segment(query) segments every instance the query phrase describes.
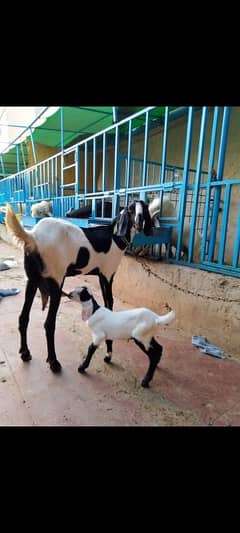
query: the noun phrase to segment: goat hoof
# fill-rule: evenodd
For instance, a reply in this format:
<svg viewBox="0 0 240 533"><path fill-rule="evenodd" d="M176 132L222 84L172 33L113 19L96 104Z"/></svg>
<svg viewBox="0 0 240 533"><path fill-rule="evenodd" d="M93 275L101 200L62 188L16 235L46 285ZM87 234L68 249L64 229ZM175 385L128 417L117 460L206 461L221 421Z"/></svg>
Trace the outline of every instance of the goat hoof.
<svg viewBox="0 0 240 533"><path fill-rule="evenodd" d="M31 360L32 358L31 354L30 354L29 350L25 350L27 351L23 351L21 354L21 357L24 362L27 362Z"/></svg>
<svg viewBox="0 0 240 533"><path fill-rule="evenodd" d="M61 371L61 367L62 368L60 363L57 360L50 363L50 369L55 373L59 373Z"/></svg>
<svg viewBox="0 0 240 533"><path fill-rule="evenodd" d="M107 364L111 363L111 357L106 355L104 358L104 362L109 363Z"/></svg>
<svg viewBox="0 0 240 533"><path fill-rule="evenodd" d="M78 372L83 373L85 372L85 368L86 368L83 364L78 367Z"/></svg>
<svg viewBox="0 0 240 533"><path fill-rule="evenodd" d="M149 388L149 382L144 380L144 378L141 383L142 387L147 388Z"/></svg>

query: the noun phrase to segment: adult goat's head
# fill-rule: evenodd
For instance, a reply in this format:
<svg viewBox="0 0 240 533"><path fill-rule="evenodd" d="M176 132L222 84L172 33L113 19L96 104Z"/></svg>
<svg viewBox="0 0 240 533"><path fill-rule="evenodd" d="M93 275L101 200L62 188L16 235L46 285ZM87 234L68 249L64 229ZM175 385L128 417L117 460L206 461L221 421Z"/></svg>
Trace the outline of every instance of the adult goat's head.
<svg viewBox="0 0 240 533"><path fill-rule="evenodd" d="M149 235L151 233L152 223L148 208L148 205L143 201L141 199L130 204L128 208L130 214L132 219L133 226L135 227L136 231L137 232L141 232L143 231L145 235Z"/></svg>
<svg viewBox="0 0 240 533"><path fill-rule="evenodd" d="M151 233L152 222L149 213L147 204L142 201L134 201L128 206L123 209L117 219L117 230L116 234L121 237L124 238L130 242L131 240L131 229L134 228L136 232L143 232L147 235Z"/></svg>
<svg viewBox="0 0 240 533"><path fill-rule="evenodd" d="M121 237L122 238L126 238L130 243L131 235L131 229L133 225L133 223L131 215L127 207L125 207L120 213L120 214L117 221L117 233L116 231L117 236Z"/></svg>

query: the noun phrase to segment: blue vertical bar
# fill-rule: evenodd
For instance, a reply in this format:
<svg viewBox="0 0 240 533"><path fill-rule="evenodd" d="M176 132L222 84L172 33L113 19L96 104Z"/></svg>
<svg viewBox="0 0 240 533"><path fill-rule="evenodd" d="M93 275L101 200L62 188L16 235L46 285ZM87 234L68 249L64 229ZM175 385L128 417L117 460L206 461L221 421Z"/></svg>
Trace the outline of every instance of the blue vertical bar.
<svg viewBox="0 0 240 533"><path fill-rule="evenodd" d="M220 143L219 157L218 161L217 172L217 178L218 180L222 180L223 176L225 160L226 149L227 145L227 138L229 129L230 111L230 107L224 107L223 120L222 131Z"/></svg>
<svg viewBox="0 0 240 533"><path fill-rule="evenodd" d="M60 123L61 129L60 133L61 145L61 150L63 153L64 149L64 107L61 106L60 111Z"/></svg>
<svg viewBox="0 0 240 533"><path fill-rule="evenodd" d="M130 118L129 122L128 137L128 143L127 162L126 178L125 185L127 189L128 189L130 185L130 177L131 159L132 141L132 121Z"/></svg>
<svg viewBox="0 0 240 533"><path fill-rule="evenodd" d="M215 154L216 148L217 134L218 126L219 112L219 108L217 105L214 109L213 121L212 132L211 142L210 149L209 159L208 172L210 176L211 171L214 166Z"/></svg>
<svg viewBox="0 0 240 533"><path fill-rule="evenodd" d="M41 197L44 197L44 187L46 180L46 163L43 162L42 165L43 163L43 173L41 187Z"/></svg>
<svg viewBox="0 0 240 533"><path fill-rule="evenodd" d="M40 184L38 180L37 182L37 198L40 199L40 186L42 189L42 175L43 167L41 163L40 166ZM36 169L36 174L37 172L37 167Z"/></svg>
<svg viewBox="0 0 240 533"><path fill-rule="evenodd" d="M106 156L107 152L106 151L107 142L106 136L106 132L104 132L103 135L103 150L102 167L102 189L105 190L106 172Z"/></svg>
<svg viewBox="0 0 240 533"><path fill-rule="evenodd" d="M1 161L2 169L4 177L5 177L6 173L5 172L5 167L3 157L1 154Z"/></svg>
<svg viewBox="0 0 240 533"><path fill-rule="evenodd" d="M113 113L113 123L117 122L118 107L112 107Z"/></svg>
<svg viewBox="0 0 240 533"><path fill-rule="evenodd" d="M212 130L210 149L208 169L208 174L206 188L206 193L204 214L203 223L203 227L201 247L200 261L202 262L205 258L205 252L206 246L207 234L209 219L210 198L211 190L211 169L213 168L214 164L216 146L218 125L219 111L219 107L215 106L214 110Z"/></svg>
<svg viewBox="0 0 240 533"><path fill-rule="evenodd" d="M60 114L61 134L61 197L63 197L64 193L63 187L64 183L64 107L61 106L60 111L61 111ZM62 209L62 205L61 203L61 207Z"/></svg>
<svg viewBox="0 0 240 533"><path fill-rule="evenodd" d="M132 174L131 187L134 187L135 185L135 160L133 160L132 163L133 170Z"/></svg>
<svg viewBox="0 0 240 533"><path fill-rule="evenodd" d="M163 134L162 157L162 165L160 169L160 183L163 184L165 180L166 157L167 153L167 142L168 134L169 114L169 108L167 105L165 108L164 131Z"/></svg>
<svg viewBox="0 0 240 533"><path fill-rule="evenodd" d="M87 194L88 190L88 145L86 141L84 144L85 149L85 153L84 164L85 170L84 187L84 193Z"/></svg>
<svg viewBox="0 0 240 533"><path fill-rule="evenodd" d="M238 211L237 224L235 237L233 255L233 259L232 264L233 268L237 268L238 264L238 260L240 247L240 206L239 204Z"/></svg>
<svg viewBox="0 0 240 533"><path fill-rule="evenodd" d="M96 137L94 137L93 142L93 192L96 192Z"/></svg>
<svg viewBox="0 0 240 533"><path fill-rule="evenodd" d="M119 190L120 186L119 166L118 162L119 152L119 128L120 127L116 126L115 133L115 146L114 165L114 193Z"/></svg>
<svg viewBox="0 0 240 533"><path fill-rule="evenodd" d="M45 186L46 192L46 196L49 197L49 189L50 173L50 162L48 159L47 164L47 180Z"/></svg>
<svg viewBox="0 0 240 533"><path fill-rule="evenodd" d="M79 171L80 149L79 145L78 145L75 150L75 199L74 206L75 204L75 209L77 209L79 204L78 203L79 185Z"/></svg>
<svg viewBox="0 0 240 533"><path fill-rule="evenodd" d="M17 163L17 170L19 173L21 169L20 168L20 158L19 149L19 145L16 146Z"/></svg>
<svg viewBox="0 0 240 533"><path fill-rule="evenodd" d="M58 197L59 195L59 190L58 173L58 158L55 158L55 166L54 179L55 193ZM61 155L60 162L61 162L62 157Z"/></svg>
<svg viewBox="0 0 240 533"><path fill-rule="evenodd" d="M30 196L30 172L25 172L24 175L24 180L25 196L25 202L27 202L29 200Z"/></svg>
<svg viewBox="0 0 240 533"><path fill-rule="evenodd" d="M229 213L230 200L231 190L231 184L226 184L225 194L224 201L224 206L222 218L222 222L220 236L219 250L218 257L218 264L223 265L224 260L225 246L226 240L227 228Z"/></svg>
<svg viewBox="0 0 240 533"><path fill-rule="evenodd" d="M230 111L230 107L225 107L223 115L221 135L219 151L218 165L217 170L217 179L218 181L222 180L224 167L226 150L227 142L227 138L229 127ZM214 195L214 200L212 220L210 240L209 241L208 260L212 261L214 253L218 220L219 211L221 194L221 188L220 186L216 188Z"/></svg>
<svg viewBox="0 0 240 533"><path fill-rule="evenodd" d="M192 137L193 117L193 112L194 108L191 106L188 111L188 121L187 126L186 141L184 162L183 177L181 193L179 213L178 236L178 240L176 254L176 259L179 260L181 250L182 236L183 231L184 221L186 202L186 198L188 179L188 174L190 157Z"/></svg>
<svg viewBox="0 0 240 533"><path fill-rule="evenodd" d="M37 156L35 148L35 145L32 132L32 128L30 126L29 130L30 128L30 132L32 147L34 157L34 161L36 165L37 163Z"/></svg>
<svg viewBox="0 0 240 533"><path fill-rule="evenodd" d="M147 164L148 147L149 135L149 114L148 110L145 114L145 128L144 147L144 155L143 162L142 181L142 186L146 186L146 182Z"/></svg>
<svg viewBox="0 0 240 533"><path fill-rule="evenodd" d="M53 189L52 185L53 181L53 173L54 163L54 159L51 159L51 173L49 175L49 196L51 197L53 193Z"/></svg>
<svg viewBox="0 0 240 533"><path fill-rule="evenodd" d="M206 132L207 116L207 107L203 107L202 114L200 130L199 143L198 151L197 166L196 170L194 190L193 197L193 202L191 223L190 230L188 252L188 261L190 262L192 259L194 243L195 238L195 234L197 215L199 192L201 177L202 164L204 148Z"/></svg>

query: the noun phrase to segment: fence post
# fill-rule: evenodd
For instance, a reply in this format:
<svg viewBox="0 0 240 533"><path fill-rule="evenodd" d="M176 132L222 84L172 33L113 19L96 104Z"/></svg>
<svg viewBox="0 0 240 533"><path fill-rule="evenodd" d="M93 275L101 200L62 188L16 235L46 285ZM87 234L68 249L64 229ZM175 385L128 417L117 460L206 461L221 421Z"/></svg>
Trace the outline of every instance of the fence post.
<svg viewBox="0 0 240 533"><path fill-rule="evenodd" d="M221 137L220 142L218 163L217 170L217 179L218 181L222 180L225 160L226 149L228 132L229 128L230 111L230 107L224 107L222 123ZM212 218L211 231L209 243L208 256L208 260L211 261L213 260L216 238L219 211L221 194L221 187L219 186L215 188L214 196L213 213Z"/></svg>
<svg viewBox="0 0 240 533"><path fill-rule="evenodd" d="M176 253L176 259L179 260L180 256L182 240L182 236L184 224L184 220L186 203L186 197L188 180L188 176L190 156L191 148L192 136L193 118L193 114L194 108L189 106L186 139L185 153L184 162L183 177L181 193L179 213L178 236L177 248Z"/></svg>

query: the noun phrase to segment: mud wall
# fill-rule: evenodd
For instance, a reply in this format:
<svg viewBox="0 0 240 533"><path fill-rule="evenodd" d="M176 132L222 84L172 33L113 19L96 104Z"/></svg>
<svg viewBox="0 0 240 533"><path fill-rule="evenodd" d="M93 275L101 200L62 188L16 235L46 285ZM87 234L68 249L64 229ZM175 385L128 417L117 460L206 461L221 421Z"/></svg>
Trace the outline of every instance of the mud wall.
<svg viewBox="0 0 240 533"><path fill-rule="evenodd" d="M167 303L176 311L176 319L174 325L180 333L188 336L197 335L203 335L211 342L219 346L229 355L240 357L239 341L240 321L240 285L238 279L187 267L147 261L142 258L136 259L130 256L125 256L120 264L113 283L113 293L119 298L134 306L146 306L162 315L161 306Z"/></svg>

